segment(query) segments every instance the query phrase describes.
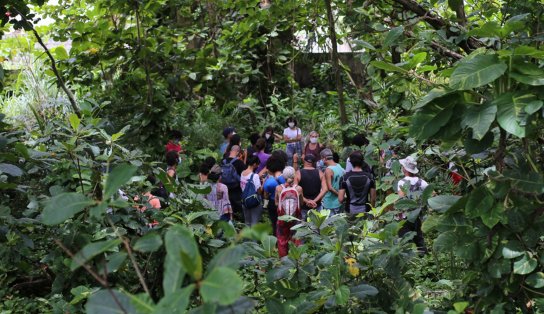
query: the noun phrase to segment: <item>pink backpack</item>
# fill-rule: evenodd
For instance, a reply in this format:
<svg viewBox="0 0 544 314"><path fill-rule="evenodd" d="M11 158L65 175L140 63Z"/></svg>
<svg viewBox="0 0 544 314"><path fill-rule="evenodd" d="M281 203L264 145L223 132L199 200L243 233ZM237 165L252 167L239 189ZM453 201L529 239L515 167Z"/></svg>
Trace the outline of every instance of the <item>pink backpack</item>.
<svg viewBox="0 0 544 314"><path fill-rule="evenodd" d="M296 189L296 185L287 187L282 183L282 190L279 199L278 214L279 216L288 215L295 217L301 217L301 212L299 198L299 194Z"/></svg>

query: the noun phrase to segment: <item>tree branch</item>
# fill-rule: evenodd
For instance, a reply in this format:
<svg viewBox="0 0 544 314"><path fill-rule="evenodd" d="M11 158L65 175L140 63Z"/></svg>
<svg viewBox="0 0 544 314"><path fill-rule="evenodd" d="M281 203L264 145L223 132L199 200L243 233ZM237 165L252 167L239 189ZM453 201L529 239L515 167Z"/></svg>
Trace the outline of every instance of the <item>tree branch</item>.
<svg viewBox="0 0 544 314"><path fill-rule="evenodd" d="M451 25L441 17L437 15L426 9L414 0L390 0L400 5L405 9L412 12L423 19L426 22L436 30L445 29L447 37L457 36L459 34L451 30ZM463 40L458 44L467 54L478 48L484 46L484 44L478 40L473 37L469 37L467 40Z"/></svg>

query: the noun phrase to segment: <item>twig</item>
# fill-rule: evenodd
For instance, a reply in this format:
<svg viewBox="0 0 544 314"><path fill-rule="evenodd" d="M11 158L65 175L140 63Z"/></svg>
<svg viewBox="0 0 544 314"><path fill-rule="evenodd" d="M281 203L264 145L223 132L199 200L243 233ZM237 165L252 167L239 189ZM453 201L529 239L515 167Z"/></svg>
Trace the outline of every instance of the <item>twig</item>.
<svg viewBox="0 0 544 314"><path fill-rule="evenodd" d="M74 96L72 92L66 87L65 83L58 70L56 66L56 62L54 58L47 47L44 43L41 37L37 32L33 26L26 18L23 14L14 7L10 8L17 14L21 16L21 18L28 26L32 31L38 42L42 47L49 58L51 62L51 67L61 87L68 97L70 103L73 110L78 117L81 118L81 113L77 104Z"/></svg>
<svg viewBox="0 0 544 314"><path fill-rule="evenodd" d="M119 308L121 309L123 313L128 314L128 313L124 308L119 300L108 284L107 279L103 278L96 273L90 266L85 263L79 263L79 261L77 262L96 280L110 293L113 299ZM62 244L62 242L57 239L55 239L55 243L67 254L73 259L74 259L75 255L67 248Z"/></svg>
<svg viewBox="0 0 544 314"><path fill-rule="evenodd" d="M110 225L115 231L117 235L122 241L128 254L132 264L135 270L141 284L145 292L150 296L151 296L149 289L147 285L140 269L135 258L129 243L127 239L125 238L120 234L119 234L117 229L111 220L108 217L108 221Z"/></svg>

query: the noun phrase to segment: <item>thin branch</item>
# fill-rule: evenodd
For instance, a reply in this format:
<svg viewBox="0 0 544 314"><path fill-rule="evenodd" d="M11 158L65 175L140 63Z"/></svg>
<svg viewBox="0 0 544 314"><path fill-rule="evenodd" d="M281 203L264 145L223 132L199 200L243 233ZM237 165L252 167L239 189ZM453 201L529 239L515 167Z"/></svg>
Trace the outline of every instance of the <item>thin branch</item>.
<svg viewBox="0 0 544 314"><path fill-rule="evenodd" d="M30 22L26 18L23 14L14 7L10 7L16 14L20 15L22 20L25 22L32 31L38 42L42 47L49 58L51 62L51 66L52 70L57 78L59 84L68 97L69 101L74 112L81 119L81 113L78 106L74 96L72 92L66 87L65 83L56 66L56 62L54 58L38 33Z"/></svg>

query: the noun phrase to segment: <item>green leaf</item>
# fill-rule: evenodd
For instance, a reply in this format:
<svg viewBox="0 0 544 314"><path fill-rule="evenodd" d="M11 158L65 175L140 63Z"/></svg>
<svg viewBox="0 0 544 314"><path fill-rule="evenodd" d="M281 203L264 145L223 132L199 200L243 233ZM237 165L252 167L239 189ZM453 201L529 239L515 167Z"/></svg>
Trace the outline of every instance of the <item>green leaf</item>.
<svg viewBox="0 0 544 314"><path fill-rule="evenodd" d="M530 14L528 13L524 13L526 14L522 14L514 16L510 18L506 21L504 26L503 29L503 35L506 36L513 32L519 31L524 29L527 22L527 18Z"/></svg>
<svg viewBox="0 0 544 314"><path fill-rule="evenodd" d="M497 55L478 55L473 58L466 60L462 60L452 74L450 80L450 88L460 90L468 90L485 85L495 80L504 74L507 68L506 64L500 61Z"/></svg>
<svg viewBox="0 0 544 314"><path fill-rule="evenodd" d="M411 58L408 61L407 67L410 69L412 69L416 67L421 63L425 61L427 57L427 53L425 52L421 52L416 54Z"/></svg>
<svg viewBox="0 0 544 314"><path fill-rule="evenodd" d="M538 100L535 95L529 94L524 94L522 91L517 93L505 93L497 98L492 102L498 107L497 120L500 126L509 133L521 138L525 137L526 133L526 126L529 115L525 110L527 108L531 111L535 108L542 106L542 101Z"/></svg>
<svg viewBox="0 0 544 314"><path fill-rule="evenodd" d="M408 71L402 68L387 62L381 61L372 61L370 64L375 67L381 69L388 71L394 72L407 73L408 73Z"/></svg>
<svg viewBox="0 0 544 314"><path fill-rule="evenodd" d="M177 259L183 270L196 280L200 280L202 276L202 259L197 245L192 232L184 226L180 225L176 225L170 228L166 234L165 239L167 251L170 255L170 252L174 253L173 257Z"/></svg>
<svg viewBox="0 0 544 314"><path fill-rule="evenodd" d="M542 75L531 75L513 72L510 72L510 77L519 82L525 84L533 86L540 86L544 85L544 74Z"/></svg>
<svg viewBox="0 0 544 314"><path fill-rule="evenodd" d="M525 253L522 258L515 262L514 261L513 269L513 273L516 274L525 275L530 273L536 268L538 263L536 259L532 257L531 257L526 253Z"/></svg>
<svg viewBox="0 0 544 314"><path fill-rule="evenodd" d="M503 246L502 252L502 256L506 259L512 259L520 256L524 254L525 252L524 248L523 247L520 242L515 240L511 240Z"/></svg>
<svg viewBox="0 0 544 314"><path fill-rule="evenodd" d="M59 46L57 46L54 50L55 55L57 60L65 60L69 58L69 56L65 48L61 45Z"/></svg>
<svg viewBox="0 0 544 314"><path fill-rule="evenodd" d="M375 47L369 43L363 40L354 40L355 48L355 49L360 50L358 49L365 48L371 50L375 50Z"/></svg>
<svg viewBox="0 0 544 314"><path fill-rule="evenodd" d="M100 269L100 273L104 276L108 274L116 272L123 264L128 256L129 255L125 252L119 252L111 254L108 257L108 261L106 265L106 269Z"/></svg>
<svg viewBox="0 0 544 314"><path fill-rule="evenodd" d="M4 173L14 177L19 177L23 175L23 170L22 170L18 167L12 164L4 163L0 163L0 173Z"/></svg>
<svg viewBox="0 0 544 314"><path fill-rule="evenodd" d="M361 284L350 288L350 293L355 297L360 300L362 300L369 296L373 296L377 295L379 291L374 287L370 285L366 284Z"/></svg>
<svg viewBox="0 0 544 314"><path fill-rule="evenodd" d="M499 50L498 53L501 56L528 56L534 58L540 58L544 57L544 50L538 49L534 47L528 46L519 46L512 50Z"/></svg>
<svg viewBox="0 0 544 314"><path fill-rule="evenodd" d="M104 199L108 199L117 192L117 191L121 186L129 181L136 172L138 168L132 165L126 164L121 164L116 167L108 174L107 179L105 185L103 197Z"/></svg>
<svg viewBox="0 0 544 314"><path fill-rule="evenodd" d="M169 314L186 313L186 309L189 305L190 297L193 292L195 288L195 284L191 284L181 289L176 291L162 298L157 305L156 309L154 314Z"/></svg>
<svg viewBox="0 0 544 314"><path fill-rule="evenodd" d="M70 193L62 193L51 198L48 202L42 214L42 222L47 225L53 225L61 223L77 214L85 208L94 204L94 201L79 193L72 192Z"/></svg>
<svg viewBox="0 0 544 314"><path fill-rule="evenodd" d="M453 110L453 106L449 105L439 105L435 103L432 103L416 112L411 121L410 134L416 138L422 140L429 139L439 131L442 127L446 125L452 116Z"/></svg>
<svg viewBox="0 0 544 314"><path fill-rule="evenodd" d="M489 21L491 22L487 22L480 26L469 31L467 35L471 36L486 37L502 37L500 25L497 22L493 21Z"/></svg>
<svg viewBox="0 0 544 314"><path fill-rule="evenodd" d="M80 125L81 120L80 119L75 113L73 113L69 115L69 121L71 126L74 131L77 131Z"/></svg>
<svg viewBox="0 0 544 314"><path fill-rule="evenodd" d="M454 309L459 313L463 313L468 306L470 304L467 302L458 302L454 303Z"/></svg>
<svg viewBox="0 0 544 314"><path fill-rule="evenodd" d="M111 314L132 313L136 313L136 309L132 303L131 299L124 293L117 290L110 289L108 290L104 289L92 294L86 304L86 314Z"/></svg>
<svg viewBox="0 0 544 314"><path fill-rule="evenodd" d="M542 272L532 273L526 280L526 283L530 286L537 289L544 287L544 273Z"/></svg>
<svg viewBox="0 0 544 314"><path fill-rule="evenodd" d="M201 283L200 294L205 302L216 302L222 305L229 305L236 301L241 295L243 291L243 281L234 270L224 267L216 267L211 272Z"/></svg>
<svg viewBox="0 0 544 314"><path fill-rule="evenodd" d="M350 294L350 290L348 286L345 285L341 285L335 292L335 296L336 304L340 305L344 305L348 302Z"/></svg>
<svg viewBox="0 0 544 314"><path fill-rule="evenodd" d="M492 103L487 103L483 105L474 105L470 106L463 112L463 116L461 124L463 128L470 128L473 130L472 134L474 139L481 141L488 131L495 118L497 111L497 106Z"/></svg>
<svg viewBox="0 0 544 314"><path fill-rule="evenodd" d="M508 178L512 182L512 186L516 189L528 193L533 193L540 194L544 193L544 179L542 175L538 173L534 172L525 172L510 170L505 170L503 173L504 177Z"/></svg>
<svg viewBox="0 0 544 314"><path fill-rule="evenodd" d="M121 239L112 239L114 240L109 240L90 243L84 246L80 251L76 253L72 259L70 266L71 272L77 269L99 254L103 253L116 247L121 243Z"/></svg>
<svg viewBox="0 0 544 314"><path fill-rule="evenodd" d="M403 34L404 30L403 26L397 26L399 27L392 28L387 34L383 42L383 47L388 47L396 44L400 36Z"/></svg>
<svg viewBox="0 0 544 314"><path fill-rule="evenodd" d="M233 247L228 247L220 250L212 259L207 266L208 269L213 269L220 266L229 268L236 269L240 266L240 263L246 254L244 248L240 246L231 246Z"/></svg>
<svg viewBox="0 0 544 314"><path fill-rule="evenodd" d="M484 224L489 228L493 228L501 219L504 212L504 206L503 204L499 202L494 205L490 210L485 211L481 211L481 218Z"/></svg>
<svg viewBox="0 0 544 314"><path fill-rule="evenodd" d="M277 240L277 238L271 235L266 235L262 237L261 241L264 251L265 256L270 257L271 257L275 256Z"/></svg>
<svg viewBox="0 0 544 314"><path fill-rule="evenodd" d="M429 207L434 210L438 212L444 212L447 210L456 203L458 202L461 197L456 195L439 195L428 199L427 203Z"/></svg>
<svg viewBox="0 0 544 314"><path fill-rule="evenodd" d="M154 232L150 232L136 241L135 245L133 247L134 250L142 252L154 252L158 250L162 245L163 243L161 238L158 234Z"/></svg>
<svg viewBox="0 0 544 314"><path fill-rule="evenodd" d="M494 200L492 195L489 191L485 186L481 186L471 192L468 199L466 206L466 213L467 217L473 217L471 218L481 217L482 213L490 210L494 204Z"/></svg>
<svg viewBox="0 0 544 314"><path fill-rule="evenodd" d="M492 146L494 140L494 136L492 132L488 132L483 138L482 140L476 140L474 139L470 131L464 139L463 143L465 147L466 152L470 154L477 154L482 152Z"/></svg>
<svg viewBox="0 0 544 314"><path fill-rule="evenodd" d="M442 87L438 87L433 89L426 95L415 105L413 109L418 109L423 107L432 101L433 101L452 94L453 93L457 93L457 91L449 89L449 88Z"/></svg>

